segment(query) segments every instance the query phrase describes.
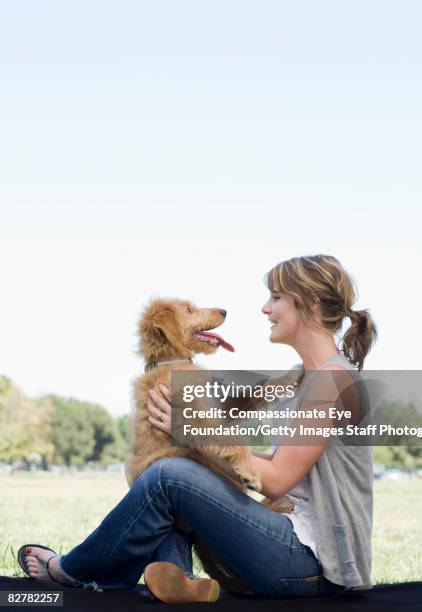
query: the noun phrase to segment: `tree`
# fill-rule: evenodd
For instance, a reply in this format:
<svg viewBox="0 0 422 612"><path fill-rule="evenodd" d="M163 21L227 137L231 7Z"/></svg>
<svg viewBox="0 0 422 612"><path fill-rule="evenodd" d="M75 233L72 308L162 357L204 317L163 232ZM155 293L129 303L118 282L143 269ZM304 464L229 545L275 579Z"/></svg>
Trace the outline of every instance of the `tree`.
<svg viewBox="0 0 422 612"><path fill-rule="evenodd" d="M114 420L108 412L102 406L94 404L86 404L87 417L91 423L94 431L95 444L93 452L89 460L100 462L106 464L124 461L127 455L127 444L122 434L123 424L118 420Z"/></svg>
<svg viewBox="0 0 422 612"><path fill-rule="evenodd" d="M92 424L86 417L85 404L73 398L64 398L54 395L49 396L54 408L51 425L51 440L54 446L54 460L60 463L64 463L69 466L72 463L82 464L88 460L94 451L95 446L94 429Z"/></svg>
<svg viewBox="0 0 422 612"><path fill-rule="evenodd" d="M53 408L51 402L46 398L34 400L25 397L13 384L8 378L1 376L0 381L0 459L4 461L24 461L29 463L36 455L41 462L43 457L50 458L53 453L53 446L50 440L50 421Z"/></svg>
<svg viewBox="0 0 422 612"><path fill-rule="evenodd" d="M129 416L127 415L117 416L116 421L117 427L120 435L123 440L128 444L129 442Z"/></svg>
<svg viewBox="0 0 422 612"><path fill-rule="evenodd" d="M124 460L127 454L127 447L119 429L119 425L101 405L81 401L74 398L63 398L52 394L50 398L54 406L54 411L52 421L52 434L51 438L55 449L55 460L70 465L71 463L82 464L88 461L99 462L103 464Z"/></svg>
<svg viewBox="0 0 422 612"><path fill-rule="evenodd" d="M421 444L420 439L413 436L406 437L397 435L390 435L383 438L385 446L376 446L374 454L376 462L383 464L387 467L394 467L412 470L422 468L422 446L413 446L417 442ZM391 425L394 429L407 426L422 429L422 416L413 404L408 404L401 402L389 402L378 407L375 414L374 423Z"/></svg>

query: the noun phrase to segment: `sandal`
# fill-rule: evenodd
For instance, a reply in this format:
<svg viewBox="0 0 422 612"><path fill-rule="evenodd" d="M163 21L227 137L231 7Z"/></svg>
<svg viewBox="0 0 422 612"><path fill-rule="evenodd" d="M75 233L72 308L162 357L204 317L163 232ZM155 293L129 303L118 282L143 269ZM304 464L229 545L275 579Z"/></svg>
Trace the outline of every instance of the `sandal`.
<svg viewBox="0 0 422 612"><path fill-rule="evenodd" d="M152 562L145 567L144 574L144 578L145 584L154 596L161 601L167 603L211 602L217 601L220 595L220 585L216 580L209 578L191 578L186 575L178 565L170 562Z"/></svg>
<svg viewBox="0 0 422 612"><path fill-rule="evenodd" d="M57 553L50 548L39 544L27 544L22 546L21 546L17 553L17 560L21 568L27 576L31 577L26 562L26 556L27 558L26 549L29 547L35 547L52 552L53 553L49 558L46 563L40 559L38 559L41 564L44 565L51 580L55 582L59 582L50 574L49 567L50 562L53 558L58 557Z"/></svg>

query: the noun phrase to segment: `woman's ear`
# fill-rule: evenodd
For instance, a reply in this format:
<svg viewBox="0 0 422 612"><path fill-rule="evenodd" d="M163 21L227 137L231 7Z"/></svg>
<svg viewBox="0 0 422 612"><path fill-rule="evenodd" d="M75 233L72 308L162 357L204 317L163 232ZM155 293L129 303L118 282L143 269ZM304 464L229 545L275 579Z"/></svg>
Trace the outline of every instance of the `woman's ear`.
<svg viewBox="0 0 422 612"><path fill-rule="evenodd" d="M315 314L319 313L320 303L320 301L318 297L315 297L313 302L310 307L311 310L313 314Z"/></svg>

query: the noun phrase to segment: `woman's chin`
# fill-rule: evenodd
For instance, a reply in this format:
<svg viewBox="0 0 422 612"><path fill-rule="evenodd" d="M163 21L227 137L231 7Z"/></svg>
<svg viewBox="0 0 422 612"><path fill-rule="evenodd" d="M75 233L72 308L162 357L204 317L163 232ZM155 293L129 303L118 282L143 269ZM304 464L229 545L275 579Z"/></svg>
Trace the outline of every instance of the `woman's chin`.
<svg viewBox="0 0 422 612"><path fill-rule="evenodd" d="M275 332L271 332L269 337L269 341L272 343L284 343L285 341L285 339L282 334Z"/></svg>

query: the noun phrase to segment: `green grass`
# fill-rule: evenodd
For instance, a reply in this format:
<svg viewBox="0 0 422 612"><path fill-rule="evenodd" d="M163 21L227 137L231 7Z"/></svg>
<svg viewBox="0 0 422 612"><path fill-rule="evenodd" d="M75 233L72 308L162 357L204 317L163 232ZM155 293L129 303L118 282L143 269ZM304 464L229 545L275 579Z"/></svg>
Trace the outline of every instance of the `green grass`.
<svg viewBox="0 0 422 612"><path fill-rule="evenodd" d="M81 541L95 528L105 515L121 498L127 489L122 475L105 473L54 475L46 473L27 474L21 473L11 476L0 475L1 504L0 509L0 575L22 575L13 555L23 543L41 543L64 553ZM422 521L421 517L422 495L422 480L399 483L375 481L375 498L373 544L373 581L377 583L422 580Z"/></svg>
<svg viewBox="0 0 422 612"><path fill-rule="evenodd" d="M405 482L387 482L379 481L375 482L374 512L373 545L373 580L378 583L415 581L422 580L422 480L412 480Z"/></svg>

